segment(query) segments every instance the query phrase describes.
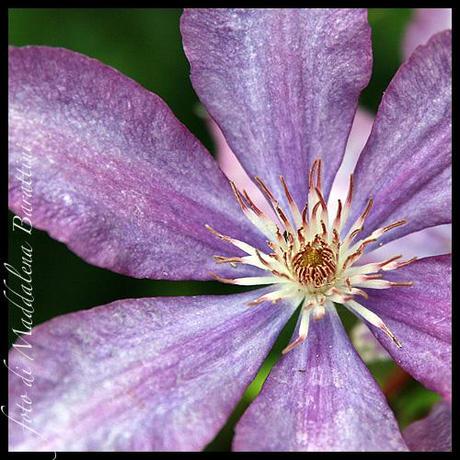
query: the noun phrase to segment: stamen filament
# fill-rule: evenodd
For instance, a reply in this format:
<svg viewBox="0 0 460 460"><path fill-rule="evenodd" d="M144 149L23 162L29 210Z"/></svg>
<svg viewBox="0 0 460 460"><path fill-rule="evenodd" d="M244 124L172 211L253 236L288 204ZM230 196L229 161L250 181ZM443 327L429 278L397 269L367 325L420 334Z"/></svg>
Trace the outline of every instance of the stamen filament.
<svg viewBox="0 0 460 460"><path fill-rule="evenodd" d="M299 328L299 332L298 337L285 348L283 349L282 353L283 355L287 353L295 348L301 344L306 340L308 333L309 324L310 316L311 312L310 305L303 305L301 313L301 320Z"/></svg>
<svg viewBox="0 0 460 460"><path fill-rule="evenodd" d="M402 348L402 345L396 337L384 323L379 316L374 313L363 306L354 300L351 300L344 304L344 305L356 313L368 322L383 331L387 335L391 338L398 348Z"/></svg>
<svg viewBox="0 0 460 460"><path fill-rule="evenodd" d="M296 228L300 228L302 225L302 217L298 207L289 190L283 176L280 176L280 180L282 184L291 212L294 222Z"/></svg>
<svg viewBox="0 0 460 460"><path fill-rule="evenodd" d="M280 279L274 276L258 277L248 277L231 279L229 278L224 278L214 273L210 273L216 280L226 284L230 284L246 286L259 285L265 285L277 283L283 282Z"/></svg>

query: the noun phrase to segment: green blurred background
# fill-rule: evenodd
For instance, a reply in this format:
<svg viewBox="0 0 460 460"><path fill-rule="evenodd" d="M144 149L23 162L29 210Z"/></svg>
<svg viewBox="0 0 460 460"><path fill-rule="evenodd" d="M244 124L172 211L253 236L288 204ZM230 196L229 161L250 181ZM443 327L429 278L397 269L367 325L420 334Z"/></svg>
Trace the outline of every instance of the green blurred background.
<svg viewBox="0 0 460 460"><path fill-rule="evenodd" d="M214 144L205 124L198 114L198 100L190 84L188 63L182 50L179 29L180 9L9 9L9 44L14 45L44 45L64 47L86 54L114 67L162 97L182 122L214 153ZM237 288L213 282L168 282L131 279L87 264L72 253L62 244L50 239L45 233L35 230L32 241L34 252L35 325L58 315L107 303L122 298L168 295L187 295L236 292ZM407 24L413 13L410 9L370 9L369 17L373 35L374 68L371 83L361 96L361 104L374 113L382 94L401 61L401 42ZM438 397L411 379L402 379L390 396L389 401L402 427L426 414ZM296 320L294 316L278 340L256 379L250 386L227 424L212 443L208 446L208 450L229 450L234 425L248 404L257 394L271 367L280 356L280 351L288 342ZM372 364L369 368L385 389L402 376L392 362ZM20 256L15 233L9 231L9 263L16 265ZM19 316L14 308L10 306L10 345L14 339L11 329L18 324ZM347 330L355 323L355 319L340 310Z"/></svg>

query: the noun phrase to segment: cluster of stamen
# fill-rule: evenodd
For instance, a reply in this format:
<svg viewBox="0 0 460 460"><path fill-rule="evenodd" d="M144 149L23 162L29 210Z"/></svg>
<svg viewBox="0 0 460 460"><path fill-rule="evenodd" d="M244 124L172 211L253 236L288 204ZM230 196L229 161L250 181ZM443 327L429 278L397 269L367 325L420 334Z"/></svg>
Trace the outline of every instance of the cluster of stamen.
<svg viewBox="0 0 460 460"><path fill-rule="evenodd" d="M330 284L334 281L336 272L336 254L322 238L321 236L316 235L314 241L306 244L304 249L293 255L291 262L292 272L296 274L298 281L305 286L310 286L314 289L318 289Z"/></svg>
<svg viewBox="0 0 460 460"><path fill-rule="evenodd" d="M321 187L321 160L315 160L309 174L309 187L307 203L301 212L297 206L283 178L280 178L291 214L289 218L271 191L261 179L256 177L256 182L273 209L277 219L270 218L267 213L258 208L245 190L241 191L231 182L232 189L244 214L266 237L270 252L266 253L244 242L222 234L207 226L216 236L242 250L247 255L239 257L214 256L217 263L223 263L251 265L270 273L264 276L227 279L214 274L215 278L222 282L240 285L275 285L276 289L252 301L249 305L256 305L269 301L274 303L287 298L302 305L299 335L283 352L287 352L306 340L310 317L318 321L334 303L340 303L371 324L381 329L400 347L400 343L378 316L356 301L355 296L361 296L367 300L368 294L361 288L384 289L396 286L411 286L412 282L394 282L383 279L380 272L397 269L413 262L415 258L403 262L400 255L374 264L356 265L368 245L378 240L384 233L406 223L401 220L376 230L362 240L355 242L355 238L363 229L363 225L373 205L373 199L369 200L363 212L341 239L341 235L348 217L353 194L353 176L350 176L349 190L344 204L339 200L335 218L331 221Z"/></svg>

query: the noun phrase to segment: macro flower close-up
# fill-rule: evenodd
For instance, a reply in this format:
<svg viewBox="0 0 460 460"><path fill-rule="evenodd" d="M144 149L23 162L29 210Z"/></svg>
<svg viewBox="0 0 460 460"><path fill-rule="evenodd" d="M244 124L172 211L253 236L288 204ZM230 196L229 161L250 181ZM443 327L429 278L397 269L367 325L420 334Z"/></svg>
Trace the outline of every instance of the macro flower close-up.
<svg viewBox="0 0 460 460"><path fill-rule="evenodd" d="M367 9L186 9L179 20L183 49L190 65L190 79L217 142L218 162L161 98L103 62L68 49L46 46L10 46L9 51L9 205L17 234L43 229L87 263L132 278L169 281L215 281L239 290L207 295L173 295L124 299L55 317L18 336L9 353L9 450L19 451L201 451L218 435L265 361L286 324L295 317L297 324L261 389L234 426L233 451L377 451L450 450L451 392L451 256L440 242L421 256L396 241L421 232L435 232L440 239L451 221L451 30L441 25L425 27L422 14L408 28L403 61L382 96L374 119L357 111L360 95L371 79L373 60L371 33ZM340 317L345 310L367 326L378 345L406 374L440 398L430 415L402 430L386 396L351 341ZM362 118L369 128L352 155L350 129ZM224 165L224 149L232 165L245 173L244 180L236 180ZM26 284L29 274L23 264L21 278ZM24 403L34 408L25 415Z"/></svg>

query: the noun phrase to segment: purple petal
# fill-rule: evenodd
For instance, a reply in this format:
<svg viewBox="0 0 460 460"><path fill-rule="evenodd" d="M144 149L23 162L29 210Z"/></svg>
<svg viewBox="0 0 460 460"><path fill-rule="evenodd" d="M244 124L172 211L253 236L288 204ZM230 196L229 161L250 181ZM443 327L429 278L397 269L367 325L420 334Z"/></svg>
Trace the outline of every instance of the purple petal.
<svg viewBox="0 0 460 460"><path fill-rule="evenodd" d="M371 73L371 42L366 10L353 9L213 9L207 10L191 9L184 13L180 22L185 51L191 65L191 79L197 93L212 117L221 128L231 149L235 153L250 176L260 175L281 199L285 200L278 176L283 175L300 207L306 202L308 168L317 157L325 160L324 188L327 194L341 161L357 104L359 93L367 84Z"/></svg>
<svg viewBox="0 0 460 460"><path fill-rule="evenodd" d="M375 205L365 224L364 237L377 228L401 219L408 219L408 224L388 232L382 240L389 241L424 228L451 222L451 32L447 31L434 36L426 46L417 49L407 63L403 64L391 82L381 102L369 140L358 161L355 172L355 193L350 222L362 212L369 197L373 196Z"/></svg>
<svg viewBox="0 0 460 460"><path fill-rule="evenodd" d="M108 305L56 318L32 330L31 349L25 350L34 360L30 361L16 350L10 351L9 364L11 369L30 368L35 381L29 390L15 374L10 373L9 416L20 420L19 410L15 406L26 389L33 406L31 426L47 439L41 439L10 420L10 450L199 450L209 443L223 425L254 376L295 306L285 303L252 307L246 305L262 292L254 291L229 296L183 297L121 300Z"/></svg>
<svg viewBox="0 0 460 460"><path fill-rule="evenodd" d="M432 35L443 30L452 28L452 10L449 8L420 8L415 10L414 16L410 23L405 37L403 47L406 60L417 47L427 42Z"/></svg>
<svg viewBox="0 0 460 460"><path fill-rule="evenodd" d="M386 278L396 281L414 281L413 287L395 287L390 289L369 291L368 305L371 310L377 313L402 344L402 348L397 348L389 338L374 327L370 326L376 336L398 364L428 388L438 392L448 399L451 395L451 318L452 314L451 295L451 255L443 255L419 260L408 266L400 269L395 273L389 273Z"/></svg>
<svg viewBox="0 0 460 460"><path fill-rule="evenodd" d="M352 346L347 336L335 309L331 308L324 318L311 324L306 342L283 357L270 374L260 394L243 416L237 426L234 447L238 450L296 451L392 451L407 450L394 417L380 389Z"/></svg>
<svg viewBox="0 0 460 460"><path fill-rule="evenodd" d="M405 440L411 451L447 452L452 451L452 412L451 405L446 402L439 402L432 410L428 416L423 419L413 423L404 430L403 435Z"/></svg>
<svg viewBox="0 0 460 460"><path fill-rule="evenodd" d="M207 223L220 231L245 240L262 241L243 216L230 190L228 182L209 153L177 119L162 100L123 75L95 60L64 49L36 47L11 48L9 65L10 153L10 208L17 214L24 215L24 182L30 179L23 174L32 174L32 222L35 227L46 230L56 239L65 243L80 256L92 264L136 277L171 279L210 279L209 271L216 268L211 256L219 254L235 255L231 248L204 228Z"/></svg>

